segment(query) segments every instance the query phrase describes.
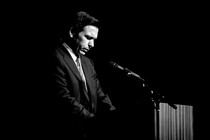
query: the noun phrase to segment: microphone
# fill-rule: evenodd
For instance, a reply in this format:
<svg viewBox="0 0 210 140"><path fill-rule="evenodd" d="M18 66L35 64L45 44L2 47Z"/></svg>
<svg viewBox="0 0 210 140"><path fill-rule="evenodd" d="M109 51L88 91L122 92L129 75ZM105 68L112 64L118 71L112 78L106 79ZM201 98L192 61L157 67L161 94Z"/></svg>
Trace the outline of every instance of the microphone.
<svg viewBox="0 0 210 140"><path fill-rule="evenodd" d="M159 100L162 101L160 100L167 102L169 105L175 109L177 108L176 105L175 105L172 103L168 101L168 103L166 98L165 96L158 94L160 93L155 92L148 87L148 85L143 82L143 87L149 89L150 91L151 96L152 94L152 101L154 102L158 100L159 102ZM142 81L146 81L137 74L127 68L123 67L116 63L112 61L108 62L115 68L125 71L127 74L127 75L131 75L135 77L136 77Z"/></svg>
<svg viewBox="0 0 210 140"><path fill-rule="evenodd" d="M126 72L128 74L126 75L131 75L138 78L143 81L146 81L137 74L127 68L125 68L116 63L112 61L108 62L115 68L117 68Z"/></svg>

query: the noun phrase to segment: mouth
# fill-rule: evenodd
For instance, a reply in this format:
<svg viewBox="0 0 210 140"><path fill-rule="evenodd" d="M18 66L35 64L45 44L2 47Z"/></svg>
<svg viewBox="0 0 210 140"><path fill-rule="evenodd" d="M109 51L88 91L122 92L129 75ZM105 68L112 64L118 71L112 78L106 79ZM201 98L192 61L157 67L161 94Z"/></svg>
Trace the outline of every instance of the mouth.
<svg viewBox="0 0 210 140"><path fill-rule="evenodd" d="M83 54L87 53L89 50L89 49L84 48L80 50L80 53Z"/></svg>
<svg viewBox="0 0 210 140"><path fill-rule="evenodd" d="M81 49L81 51L88 52L90 50L86 48L82 48L84 49Z"/></svg>

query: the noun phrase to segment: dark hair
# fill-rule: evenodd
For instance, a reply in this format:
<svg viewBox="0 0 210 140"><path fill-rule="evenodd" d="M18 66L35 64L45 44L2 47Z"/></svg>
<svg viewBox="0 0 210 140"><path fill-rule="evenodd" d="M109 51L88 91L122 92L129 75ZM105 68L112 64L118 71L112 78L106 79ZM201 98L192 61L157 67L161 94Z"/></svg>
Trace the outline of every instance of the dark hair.
<svg viewBox="0 0 210 140"><path fill-rule="evenodd" d="M88 25L92 25L97 27L100 28L100 25L99 20L87 13L88 12L82 11L78 11L80 12L73 13L69 15L68 16L67 18L61 26L63 26L60 29L58 37L59 36L60 36L59 39L61 36L61 40L69 40L69 30L70 32L70 29L73 34L77 34L82 31L84 27Z"/></svg>
<svg viewBox="0 0 210 140"><path fill-rule="evenodd" d="M72 20L73 22L70 28L71 28L73 33L78 33L84 29L82 28L88 25L92 25L95 26L99 28L99 20L92 16L86 12L82 11L78 12L77 12L75 16Z"/></svg>

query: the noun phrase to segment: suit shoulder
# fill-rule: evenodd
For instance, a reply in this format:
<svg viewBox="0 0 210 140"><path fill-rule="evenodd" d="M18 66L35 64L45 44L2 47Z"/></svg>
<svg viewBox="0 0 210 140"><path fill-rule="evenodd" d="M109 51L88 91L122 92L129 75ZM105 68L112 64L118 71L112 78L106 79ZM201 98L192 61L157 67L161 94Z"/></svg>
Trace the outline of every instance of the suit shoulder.
<svg viewBox="0 0 210 140"><path fill-rule="evenodd" d="M62 48L58 47L56 49L55 47L52 51L51 55L55 58L60 58L64 56L65 56L65 52Z"/></svg>

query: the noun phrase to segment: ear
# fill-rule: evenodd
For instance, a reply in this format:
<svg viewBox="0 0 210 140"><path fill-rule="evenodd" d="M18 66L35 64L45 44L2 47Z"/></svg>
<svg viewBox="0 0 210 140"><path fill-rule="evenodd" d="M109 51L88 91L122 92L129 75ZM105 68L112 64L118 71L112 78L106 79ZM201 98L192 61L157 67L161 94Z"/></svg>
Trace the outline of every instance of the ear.
<svg viewBox="0 0 210 140"><path fill-rule="evenodd" d="M72 28L70 28L69 33L70 37L73 38L74 34L72 32Z"/></svg>

